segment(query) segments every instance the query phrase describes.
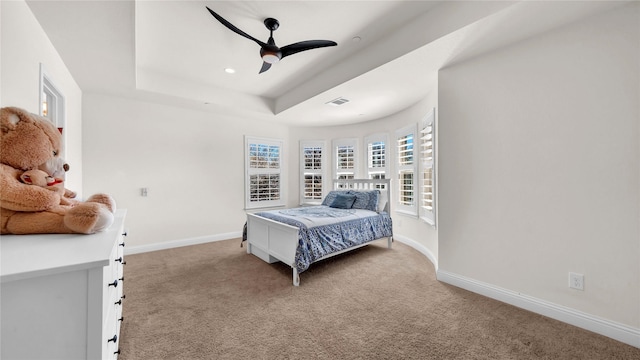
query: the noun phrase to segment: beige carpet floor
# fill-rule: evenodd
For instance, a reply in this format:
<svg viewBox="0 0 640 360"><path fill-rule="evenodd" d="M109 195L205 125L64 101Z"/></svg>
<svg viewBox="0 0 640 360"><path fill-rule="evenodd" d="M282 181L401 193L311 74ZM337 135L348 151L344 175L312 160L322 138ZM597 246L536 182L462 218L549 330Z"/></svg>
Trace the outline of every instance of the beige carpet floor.
<svg viewBox="0 0 640 360"><path fill-rule="evenodd" d="M317 263L301 275L301 287L292 287L290 268L280 263L268 264L241 249L239 239L127 256L126 262L124 316L120 339L121 360L165 359L640 359L640 349L437 281L432 264L421 254L406 245L396 242L390 251L384 242L378 242L358 250Z"/></svg>

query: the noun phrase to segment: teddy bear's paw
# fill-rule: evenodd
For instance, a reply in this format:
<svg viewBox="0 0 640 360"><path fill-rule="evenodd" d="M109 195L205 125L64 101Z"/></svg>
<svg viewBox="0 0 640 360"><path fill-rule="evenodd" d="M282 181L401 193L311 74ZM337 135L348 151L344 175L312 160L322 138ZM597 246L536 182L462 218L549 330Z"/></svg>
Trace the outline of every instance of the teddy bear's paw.
<svg viewBox="0 0 640 360"><path fill-rule="evenodd" d="M96 222L93 228L93 232L99 232L103 231L107 229L112 225L114 221L114 217L112 212L111 212L107 209L103 207L100 211L101 213Z"/></svg>
<svg viewBox="0 0 640 360"><path fill-rule="evenodd" d="M65 188L64 196L68 198L75 198L77 195L77 193L71 190Z"/></svg>
<svg viewBox="0 0 640 360"><path fill-rule="evenodd" d="M116 209L116 203L114 199L109 195L108 194L104 194L98 193L100 194L95 194L89 197L86 201L87 202L98 203L105 205L111 213L115 213Z"/></svg>
<svg viewBox="0 0 640 360"><path fill-rule="evenodd" d="M81 203L71 209L65 214L64 223L68 228L77 233L90 234L106 230L114 222L114 216L106 206L100 203L90 202Z"/></svg>

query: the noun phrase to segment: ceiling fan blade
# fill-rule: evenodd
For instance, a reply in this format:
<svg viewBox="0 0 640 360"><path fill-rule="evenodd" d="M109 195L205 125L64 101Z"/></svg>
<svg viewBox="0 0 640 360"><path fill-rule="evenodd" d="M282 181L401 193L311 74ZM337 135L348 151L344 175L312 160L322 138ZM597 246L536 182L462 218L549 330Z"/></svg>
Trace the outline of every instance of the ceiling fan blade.
<svg viewBox="0 0 640 360"><path fill-rule="evenodd" d="M221 23L229 29L236 33L257 43L261 46L267 46L267 44L253 37L239 29L216 13L208 7L206 7L213 17L215 18Z"/></svg>
<svg viewBox="0 0 640 360"><path fill-rule="evenodd" d="M338 44L334 41L322 40L309 40L305 41L299 42L285 46L280 49L282 53L282 58L299 52L317 48L332 46L336 46Z"/></svg>
<svg viewBox="0 0 640 360"><path fill-rule="evenodd" d="M264 62L263 63L261 70L260 68L259 74L264 72L268 70L269 68L270 70L271 65L270 63Z"/></svg>

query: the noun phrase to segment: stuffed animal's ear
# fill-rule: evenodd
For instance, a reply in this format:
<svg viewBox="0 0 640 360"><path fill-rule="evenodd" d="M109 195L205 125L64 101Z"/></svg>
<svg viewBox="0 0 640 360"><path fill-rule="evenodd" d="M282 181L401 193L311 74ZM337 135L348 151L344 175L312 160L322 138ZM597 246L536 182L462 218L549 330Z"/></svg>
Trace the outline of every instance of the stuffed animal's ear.
<svg viewBox="0 0 640 360"><path fill-rule="evenodd" d="M33 181L29 175L23 173L20 177L22 181L26 184L33 184Z"/></svg>
<svg viewBox="0 0 640 360"><path fill-rule="evenodd" d="M5 133L15 129L20 120L20 116L16 113L14 108L2 108L0 111L0 127L2 132Z"/></svg>

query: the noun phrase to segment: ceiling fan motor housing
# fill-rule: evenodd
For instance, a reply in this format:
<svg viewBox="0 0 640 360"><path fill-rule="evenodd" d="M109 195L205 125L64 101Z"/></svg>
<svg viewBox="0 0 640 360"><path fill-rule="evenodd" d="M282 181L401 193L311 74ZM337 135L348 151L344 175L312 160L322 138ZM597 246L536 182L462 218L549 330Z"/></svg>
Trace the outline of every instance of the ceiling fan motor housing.
<svg viewBox="0 0 640 360"><path fill-rule="evenodd" d="M260 50L260 54L263 60L264 61L270 64L272 64L278 62L282 57L282 53L278 47L274 45L273 46L269 45L268 47L262 47Z"/></svg>
<svg viewBox="0 0 640 360"><path fill-rule="evenodd" d="M277 19L272 18L268 18L264 20L264 24L268 30L269 29L270 31L274 31L278 29L279 25L279 23Z"/></svg>

